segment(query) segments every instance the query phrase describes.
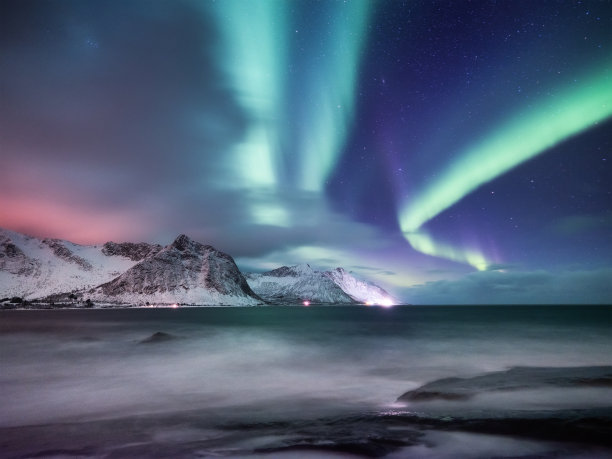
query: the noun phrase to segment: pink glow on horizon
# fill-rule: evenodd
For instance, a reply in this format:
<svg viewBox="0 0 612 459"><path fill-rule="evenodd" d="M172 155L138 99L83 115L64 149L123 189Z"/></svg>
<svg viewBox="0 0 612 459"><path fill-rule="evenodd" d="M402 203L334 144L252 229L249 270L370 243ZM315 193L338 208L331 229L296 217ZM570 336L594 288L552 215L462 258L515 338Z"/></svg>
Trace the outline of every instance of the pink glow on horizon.
<svg viewBox="0 0 612 459"><path fill-rule="evenodd" d="M8 198L0 195L0 227L38 237L58 238L81 244L96 244L106 242L110 240L121 241L142 240L147 237L147 225L133 213L119 210L103 210L86 208L82 205L76 206L43 199L37 200L26 197L16 197Z"/></svg>

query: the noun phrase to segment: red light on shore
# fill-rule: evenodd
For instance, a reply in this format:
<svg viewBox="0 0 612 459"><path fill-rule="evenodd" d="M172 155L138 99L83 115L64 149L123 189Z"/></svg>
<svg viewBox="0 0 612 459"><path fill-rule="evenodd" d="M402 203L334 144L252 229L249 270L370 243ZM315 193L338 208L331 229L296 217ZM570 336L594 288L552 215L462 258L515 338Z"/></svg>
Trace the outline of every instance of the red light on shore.
<svg viewBox="0 0 612 459"><path fill-rule="evenodd" d="M304 300L303 303L304 306L308 306L310 305L310 301L306 300Z"/></svg>

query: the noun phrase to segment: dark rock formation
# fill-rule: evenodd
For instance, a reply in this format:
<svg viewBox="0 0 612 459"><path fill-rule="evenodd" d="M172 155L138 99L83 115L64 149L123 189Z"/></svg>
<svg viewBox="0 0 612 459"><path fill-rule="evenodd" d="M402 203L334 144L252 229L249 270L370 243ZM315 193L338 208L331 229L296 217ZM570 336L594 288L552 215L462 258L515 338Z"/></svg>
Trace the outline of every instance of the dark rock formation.
<svg viewBox="0 0 612 459"><path fill-rule="evenodd" d="M139 243L123 242L124 243L106 242L102 248L102 254L109 256L122 256L130 259L134 261L140 261L149 256L153 255L161 250L162 246L158 244Z"/></svg>
<svg viewBox="0 0 612 459"><path fill-rule="evenodd" d="M9 273L24 276L30 275L36 272L39 267L40 263L36 260L30 258L17 246L7 237L0 235L0 271L5 271Z"/></svg>
<svg viewBox="0 0 612 459"><path fill-rule="evenodd" d="M514 367L509 370L489 373L468 378L445 378L430 382L414 390L404 393L399 397L397 401L459 400L466 400L480 393L528 389L540 387L574 387L587 386L612 387L612 366L593 366L591 367Z"/></svg>
<svg viewBox="0 0 612 459"><path fill-rule="evenodd" d="M261 302L260 298L253 292L240 272L231 256L217 250L211 246L194 241L184 235L180 235L173 243L149 256L118 277L92 290L93 293L101 294L109 299L121 297L125 301L138 301L183 302L193 304L210 304L215 296L239 297L250 300L251 303Z"/></svg>
<svg viewBox="0 0 612 459"><path fill-rule="evenodd" d="M83 258L76 255L62 243L62 241L55 239L43 239L42 243L50 247L53 251L56 256L68 262L76 264L86 271L91 271L93 268L91 264Z"/></svg>
<svg viewBox="0 0 612 459"><path fill-rule="evenodd" d="M164 342L173 340L177 338L177 337L168 333L162 332L156 332L147 338L140 341L141 344L146 344Z"/></svg>

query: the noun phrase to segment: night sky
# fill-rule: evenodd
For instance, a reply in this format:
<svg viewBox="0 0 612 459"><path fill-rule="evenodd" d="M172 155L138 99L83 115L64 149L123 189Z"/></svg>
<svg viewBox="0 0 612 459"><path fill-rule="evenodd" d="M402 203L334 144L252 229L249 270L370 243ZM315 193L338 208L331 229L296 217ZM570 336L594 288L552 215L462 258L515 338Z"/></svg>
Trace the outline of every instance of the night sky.
<svg viewBox="0 0 612 459"><path fill-rule="evenodd" d="M410 303L612 303L612 1L316 1L304 0L132 1L56 1L2 0L0 10L0 226L40 237L53 237L89 244L124 240L169 243L181 232L233 255L242 270L260 271L303 262L325 269L342 266L376 282Z"/></svg>

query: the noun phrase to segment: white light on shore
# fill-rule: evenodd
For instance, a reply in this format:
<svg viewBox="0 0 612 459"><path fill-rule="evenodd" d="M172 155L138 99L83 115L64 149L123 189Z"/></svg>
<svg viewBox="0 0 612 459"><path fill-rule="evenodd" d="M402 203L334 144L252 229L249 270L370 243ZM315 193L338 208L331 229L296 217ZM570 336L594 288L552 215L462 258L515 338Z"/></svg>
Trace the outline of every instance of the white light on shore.
<svg viewBox="0 0 612 459"><path fill-rule="evenodd" d="M372 300L367 300L365 303L366 306L371 306L376 305L374 306L391 307L395 305L395 304L392 299L388 298L382 298L384 299Z"/></svg>
<svg viewBox="0 0 612 459"><path fill-rule="evenodd" d="M394 304L392 300L388 298L384 299L380 302L381 307L382 306L385 307L392 307Z"/></svg>

